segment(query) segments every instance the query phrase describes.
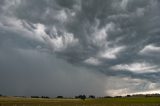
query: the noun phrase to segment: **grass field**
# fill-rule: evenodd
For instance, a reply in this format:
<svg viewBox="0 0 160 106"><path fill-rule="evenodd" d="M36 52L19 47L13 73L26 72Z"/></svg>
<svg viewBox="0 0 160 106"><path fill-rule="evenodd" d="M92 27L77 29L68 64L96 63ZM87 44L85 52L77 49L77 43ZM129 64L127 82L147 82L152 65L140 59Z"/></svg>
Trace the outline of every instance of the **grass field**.
<svg viewBox="0 0 160 106"><path fill-rule="evenodd" d="M0 97L0 106L160 106L160 97L158 98L159 97L139 98L109 98L93 99L86 99L85 101L78 99L42 99L26 98L4 97Z"/></svg>

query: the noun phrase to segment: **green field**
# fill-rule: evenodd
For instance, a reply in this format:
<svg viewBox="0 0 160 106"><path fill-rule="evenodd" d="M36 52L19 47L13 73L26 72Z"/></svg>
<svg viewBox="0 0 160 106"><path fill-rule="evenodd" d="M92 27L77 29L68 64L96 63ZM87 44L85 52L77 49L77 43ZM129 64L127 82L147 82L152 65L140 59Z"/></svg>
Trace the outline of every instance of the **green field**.
<svg viewBox="0 0 160 106"><path fill-rule="evenodd" d="M8 97L0 97L0 106L160 106L160 97L138 98L109 98L93 99L86 99L85 101L78 99L44 99L24 98Z"/></svg>

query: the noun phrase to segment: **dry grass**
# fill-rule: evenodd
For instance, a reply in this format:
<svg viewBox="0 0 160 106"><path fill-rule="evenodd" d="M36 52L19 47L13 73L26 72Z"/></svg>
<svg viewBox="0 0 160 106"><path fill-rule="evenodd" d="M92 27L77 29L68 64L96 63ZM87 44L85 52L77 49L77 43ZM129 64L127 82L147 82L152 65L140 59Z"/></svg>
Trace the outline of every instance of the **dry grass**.
<svg viewBox="0 0 160 106"><path fill-rule="evenodd" d="M10 97L1 97L0 100L0 106L160 106L160 99L159 97L145 98L114 98L98 99L88 99L84 101L79 99L43 99L37 98L39 99L30 98L26 98Z"/></svg>

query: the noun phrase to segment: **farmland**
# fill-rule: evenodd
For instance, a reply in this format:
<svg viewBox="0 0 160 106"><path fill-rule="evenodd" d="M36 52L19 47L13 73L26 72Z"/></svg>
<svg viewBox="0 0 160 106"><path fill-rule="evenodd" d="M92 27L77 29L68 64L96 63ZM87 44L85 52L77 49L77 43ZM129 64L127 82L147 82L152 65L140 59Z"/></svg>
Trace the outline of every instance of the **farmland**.
<svg viewBox="0 0 160 106"><path fill-rule="evenodd" d="M0 106L160 106L160 98L158 97L150 97L130 98L107 98L89 99L84 100L78 99L51 99L33 98L29 98L11 97L0 97Z"/></svg>

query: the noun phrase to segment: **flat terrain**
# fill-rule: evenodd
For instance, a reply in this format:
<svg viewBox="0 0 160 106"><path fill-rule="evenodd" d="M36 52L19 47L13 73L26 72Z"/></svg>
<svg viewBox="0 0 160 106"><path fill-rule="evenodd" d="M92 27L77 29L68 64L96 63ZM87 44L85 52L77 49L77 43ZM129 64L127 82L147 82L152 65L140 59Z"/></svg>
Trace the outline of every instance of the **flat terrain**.
<svg viewBox="0 0 160 106"><path fill-rule="evenodd" d="M78 99L43 99L39 98L37 99L31 98L27 98L9 97L0 97L0 106L160 106L160 97L156 97L140 98L110 98L92 99L86 99L85 101Z"/></svg>

